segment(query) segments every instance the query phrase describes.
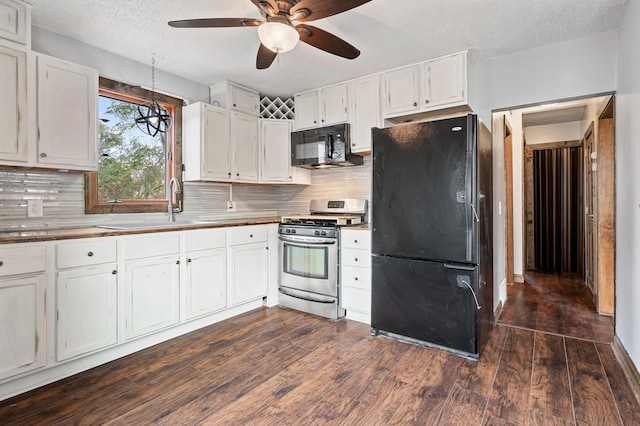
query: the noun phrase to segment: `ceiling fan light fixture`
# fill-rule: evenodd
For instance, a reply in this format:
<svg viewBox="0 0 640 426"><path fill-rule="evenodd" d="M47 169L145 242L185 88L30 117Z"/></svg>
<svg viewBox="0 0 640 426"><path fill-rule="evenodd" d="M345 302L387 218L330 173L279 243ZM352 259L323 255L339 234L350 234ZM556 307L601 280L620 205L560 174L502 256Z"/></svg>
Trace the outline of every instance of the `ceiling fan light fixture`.
<svg viewBox="0 0 640 426"><path fill-rule="evenodd" d="M297 44L300 38L297 30L287 23L272 21L263 24L258 27L258 35L261 42L264 46L276 53L282 53L292 50Z"/></svg>

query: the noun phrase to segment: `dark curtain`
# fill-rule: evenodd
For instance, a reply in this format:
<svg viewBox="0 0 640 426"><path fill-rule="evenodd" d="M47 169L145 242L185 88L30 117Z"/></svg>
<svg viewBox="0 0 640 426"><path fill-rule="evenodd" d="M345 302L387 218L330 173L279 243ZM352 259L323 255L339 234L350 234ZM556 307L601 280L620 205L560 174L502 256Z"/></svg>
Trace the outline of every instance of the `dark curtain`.
<svg viewBox="0 0 640 426"><path fill-rule="evenodd" d="M534 184L534 220L535 266L538 270L558 272L580 272L583 264L582 221L581 207L582 203L582 147L568 148L537 150L533 152Z"/></svg>

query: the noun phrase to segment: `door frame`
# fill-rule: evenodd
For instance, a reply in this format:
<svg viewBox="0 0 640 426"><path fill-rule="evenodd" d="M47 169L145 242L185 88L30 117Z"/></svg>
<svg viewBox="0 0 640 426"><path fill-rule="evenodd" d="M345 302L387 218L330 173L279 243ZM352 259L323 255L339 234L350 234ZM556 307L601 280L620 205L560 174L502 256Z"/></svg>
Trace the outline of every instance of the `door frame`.
<svg viewBox="0 0 640 426"><path fill-rule="evenodd" d="M513 131L511 126L505 114L503 120L504 138L503 136L504 154L505 193L505 252L506 256L505 267L505 275L506 285L514 284L514 262L513 258L514 252L513 204Z"/></svg>

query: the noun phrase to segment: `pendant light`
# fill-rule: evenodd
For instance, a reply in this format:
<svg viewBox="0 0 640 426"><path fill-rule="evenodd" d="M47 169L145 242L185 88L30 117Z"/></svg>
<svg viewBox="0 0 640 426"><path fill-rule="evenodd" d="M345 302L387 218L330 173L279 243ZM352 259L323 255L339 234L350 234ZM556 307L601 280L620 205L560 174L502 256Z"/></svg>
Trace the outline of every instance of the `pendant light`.
<svg viewBox="0 0 640 426"><path fill-rule="evenodd" d="M155 56L152 56L152 87L151 102L147 104L138 105L137 109L138 115L135 120L138 127L141 131L154 137L159 133L165 133L171 127L171 114L154 100L155 88Z"/></svg>

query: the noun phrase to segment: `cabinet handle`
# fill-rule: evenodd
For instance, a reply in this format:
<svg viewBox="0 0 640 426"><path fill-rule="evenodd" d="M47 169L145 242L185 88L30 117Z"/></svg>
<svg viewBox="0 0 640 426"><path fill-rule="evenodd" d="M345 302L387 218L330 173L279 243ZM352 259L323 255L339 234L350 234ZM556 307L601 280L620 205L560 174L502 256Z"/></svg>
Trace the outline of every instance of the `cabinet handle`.
<svg viewBox="0 0 640 426"><path fill-rule="evenodd" d="M112 270L111 274L112 273L114 275L118 274L117 273L117 270Z"/></svg>
<svg viewBox="0 0 640 426"><path fill-rule="evenodd" d="M178 259L176 262L176 265L180 265L180 261Z"/></svg>
<svg viewBox="0 0 640 426"><path fill-rule="evenodd" d="M47 154L43 152L44 153L40 153L40 157L43 158L47 157Z"/></svg>
<svg viewBox="0 0 640 426"><path fill-rule="evenodd" d="M414 102L413 105L415 107L417 107L418 103L417 105L417 102Z"/></svg>
<svg viewBox="0 0 640 426"><path fill-rule="evenodd" d="M94 255L95 254L91 251L90 250L87 254L88 257L93 257Z"/></svg>

